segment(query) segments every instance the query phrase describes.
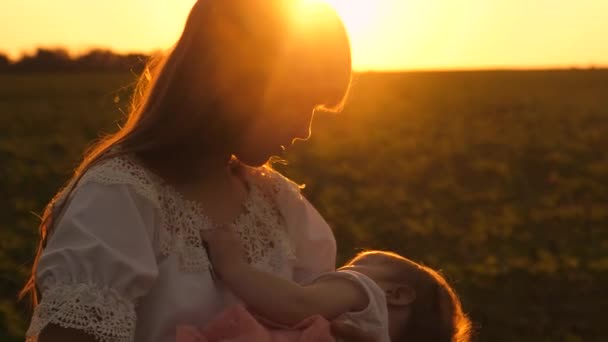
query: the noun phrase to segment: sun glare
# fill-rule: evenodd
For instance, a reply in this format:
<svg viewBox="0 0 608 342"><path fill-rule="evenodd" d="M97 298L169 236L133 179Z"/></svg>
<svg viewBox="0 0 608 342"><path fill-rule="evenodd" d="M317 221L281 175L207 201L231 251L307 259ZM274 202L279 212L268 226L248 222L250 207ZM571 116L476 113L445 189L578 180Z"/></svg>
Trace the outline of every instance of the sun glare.
<svg viewBox="0 0 608 342"><path fill-rule="evenodd" d="M305 0L293 2L299 4L308 1L325 3L334 8L342 19L350 36L354 69L359 70L380 70L521 67L579 67L608 65L608 44L603 43L608 33L605 17L608 12L608 0L566 1L537 0L501 1L475 0L450 1L444 0ZM92 48L109 48L119 53L151 51L168 48L174 44L183 28L183 24L195 0L111 0L88 2L80 0L28 1L2 1L4 13L13 13L0 21L0 32L15 32L0 37L0 54L7 53L13 60L37 47L65 47L74 53L80 53ZM295 17L309 23L316 18L299 13ZM112 18L112 24L108 26L108 18Z"/></svg>
<svg viewBox="0 0 608 342"><path fill-rule="evenodd" d="M377 41L377 29L380 22L381 13L381 9L385 7L381 1L375 0L308 0L302 4L303 6L299 11L298 17L308 21L312 19L301 15L306 8L306 3L325 3L334 9L343 21L349 36L351 42L353 62L353 67L367 67L365 62L375 52L371 51L366 51L365 47L369 41Z"/></svg>
<svg viewBox="0 0 608 342"><path fill-rule="evenodd" d="M378 17L378 7L376 2L372 0L326 0L338 13L342 19L348 31L352 38L359 37L369 31L376 21Z"/></svg>

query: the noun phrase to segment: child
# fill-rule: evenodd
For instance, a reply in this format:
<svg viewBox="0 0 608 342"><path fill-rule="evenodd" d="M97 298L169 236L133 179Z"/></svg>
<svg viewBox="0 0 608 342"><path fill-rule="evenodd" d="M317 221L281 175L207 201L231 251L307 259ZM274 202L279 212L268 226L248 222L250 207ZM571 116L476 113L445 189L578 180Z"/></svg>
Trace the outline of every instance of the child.
<svg viewBox="0 0 608 342"><path fill-rule="evenodd" d="M463 312L458 298L442 276L432 269L420 265L392 252L370 251L361 253L344 266L333 272L323 274L309 284L304 286L257 269L245 261L239 237L230 228L204 232L214 268L222 282L253 311L276 323L299 328L316 341L330 336L328 326L318 319L317 314L328 320L339 318L349 321L363 329L377 342L400 341L468 341L470 337L470 322ZM303 335L279 330L260 333L260 324L251 330L253 318L245 316L240 308L228 310L200 335L199 341L212 341L230 337L237 341L253 340L254 336L256 341L304 341ZM238 320L241 324L226 325L231 320ZM184 338L180 342L197 340Z"/></svg>

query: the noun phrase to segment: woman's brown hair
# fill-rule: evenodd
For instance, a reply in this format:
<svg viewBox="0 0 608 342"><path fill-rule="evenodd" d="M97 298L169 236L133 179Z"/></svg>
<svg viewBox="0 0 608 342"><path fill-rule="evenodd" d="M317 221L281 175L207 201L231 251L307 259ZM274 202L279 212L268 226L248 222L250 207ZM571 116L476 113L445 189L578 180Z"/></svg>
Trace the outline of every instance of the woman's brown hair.
<svg viewBox="0 0 608 342"><path fill-rule="evenodd" d="M108 158L124 154L133 154L169 181L195 177L187 171L208 156L218 152L228 152L239 143L238 138L255 120L263 120L260 110L273 94L273 88L277 83L297 85L299 92L293 92L294 96L304 95L314 100L317 106L330 110L338 110L342 105L351 82L351 61L349 41L343 24L333 9L327 5L305 0L199 0L192 8L180 38L170 52L151 59L138 81L134 91L127 120L118 131L99 140L89 148L67 185L57 193L44 209L39 228L40 238L30 277L20 293L20 297L30 294L34 306L38 302L35 284L36 267L56 217L63 209L70 194L81 177L90 167ZM170 170L162 167L171 164Z"/></svg>

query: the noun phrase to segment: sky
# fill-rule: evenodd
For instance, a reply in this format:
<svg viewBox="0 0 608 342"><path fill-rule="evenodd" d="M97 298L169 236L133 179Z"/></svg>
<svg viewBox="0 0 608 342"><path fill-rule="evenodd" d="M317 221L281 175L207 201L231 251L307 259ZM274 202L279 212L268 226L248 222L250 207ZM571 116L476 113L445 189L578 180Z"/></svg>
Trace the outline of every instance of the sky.
<svg viewBox="0 0 608 342"><path fill-rule="evenodd" d="M608 0L326 0L334 5L344 21L350 34L353 51L353 62L356 70L479 69L498 68L540 68L608 66ZM31 53L37 47L65 47L77 54L92 48L109 48L118 52L146 52L169 48L176 40L194 0L106 0L102 1L68 0L0 0L0 51L15 59L26 53Z"/></svg>

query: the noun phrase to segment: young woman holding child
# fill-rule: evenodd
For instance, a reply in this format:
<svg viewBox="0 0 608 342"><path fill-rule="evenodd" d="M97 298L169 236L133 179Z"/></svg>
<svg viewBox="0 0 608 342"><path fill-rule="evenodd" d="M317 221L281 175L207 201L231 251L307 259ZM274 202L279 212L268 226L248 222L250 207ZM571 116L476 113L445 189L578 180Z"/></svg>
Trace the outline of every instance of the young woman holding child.
<svg viewBox="0 0 608 342"><path fill-rule="evenodd" d="M276 276L304 284L335 268L336 245L331 230L312 205L301 196L297 186L267 166L268 161L296 139L308 139L314 109L339 110L349 89L351 77L350 45L343 24L330 6L307 0L199 0L192 8L181 37L169 53L151 62L139 81L127 122L115 133L105 137L90 148L71 179L46 207L40 225L41 239L31 276L21 294L31 294L36 305L27 334L28 339L42 341L116 341L173 342L178 325L203 325L240 300L215 281L200 232L231 224L240 237L247 263ZM335 320L334 333L350 341L373 341L362 329Z"/></svg>
<svg viewBox="0 0 608 342"><path fill-rule="evenodd" d="M225 286L241 299L251 312L261 315L260 323L256 325L256 318L241 306L230 308L199 332L192 329L176 342L210 342L233 341L282 342L333 341L327 321L338 318L346 320L359 327L375 341L382 342L398 341L445 342L470 340L471 323L463 312L460 302L454 291L439 273L392 252L380 251L369 251L361 253L338 270L322 274L310 283L302 285L258 269L247 262L241 241L233 226L202 231L203 236L207 242L213 266L219 277L219 286Z"/></svg>

